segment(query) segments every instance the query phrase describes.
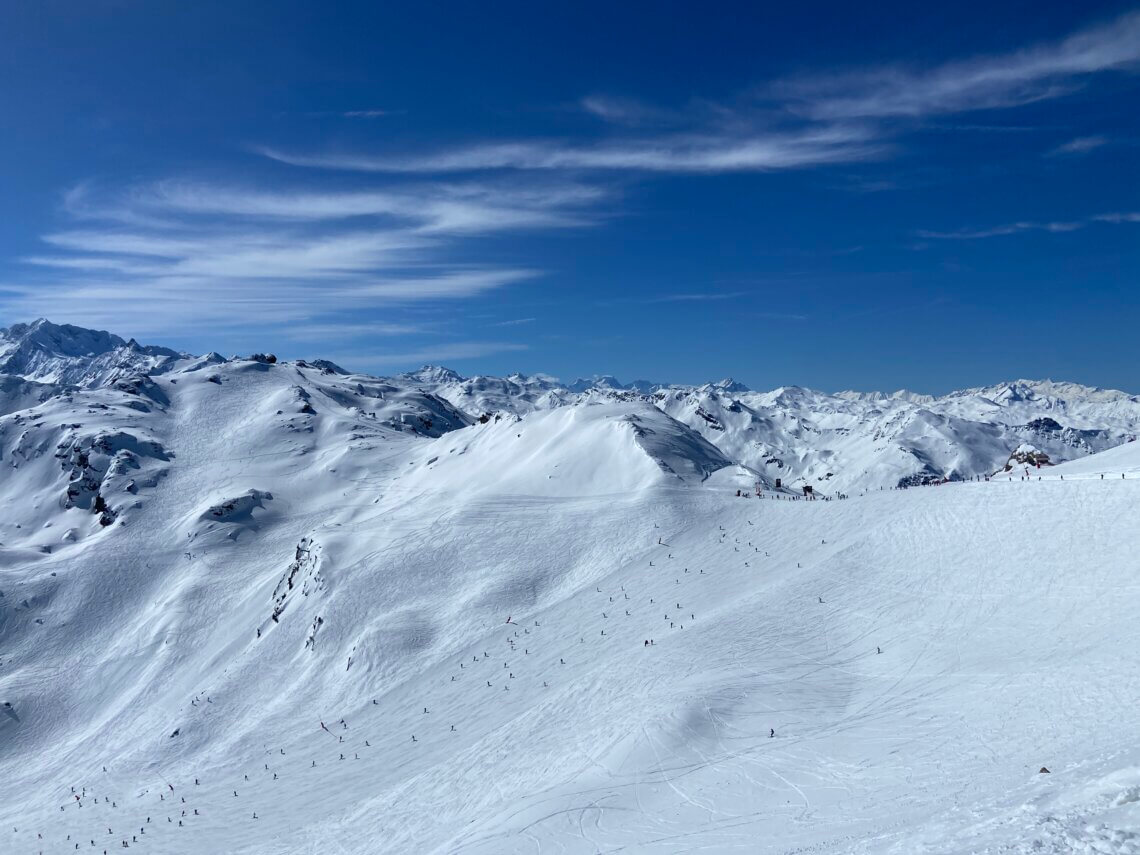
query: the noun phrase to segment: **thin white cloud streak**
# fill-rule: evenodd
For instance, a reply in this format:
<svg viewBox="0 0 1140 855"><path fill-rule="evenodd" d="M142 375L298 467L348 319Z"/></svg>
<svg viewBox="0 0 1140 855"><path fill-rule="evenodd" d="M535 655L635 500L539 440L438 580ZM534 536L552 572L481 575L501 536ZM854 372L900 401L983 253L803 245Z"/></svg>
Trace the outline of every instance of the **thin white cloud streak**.
<svg viewBox="0 0 1140 855"><path fill-rule="evenodd" d="M1119 213L1110 213L1097 215L1092 218L1093 221L1115 224L1130 223L1140 223L1140 212L1121 212Z"/></svg>
<svg viewBox="0 0 1140 855"><path fill-rule="evenodd" d="M1107 223L1116 224L1140 222L1140 213L1128 212L1102 214L1075 221L1047 222L1022 221L979 229L963 229L946 232L940 231L921 230L916 233L919 237L941 240L971 240L1002 236L1035 231L1043 231L1053 233L1066 233L1080 230L1094 223Z"/></svg>
<svg viewBox="0 0 1140 855"><path fill-rule="evenodd" d="M369 190L325 193L311 190L265 191L250 187L213 185L171 180L149 184L96 198L89 186L79 187L64 196L64 211L77 220L121 224L150 235L148 242L154 246L164 233L175 239L192 226L204 234L210 229L221 231L217 221L230 218L226 231L245 230L252 221L260 231L276 222L282 226L329 223L346 220L375 224L378 230L393 234L399 233L413 247L420 238L461 237L516 231L590 227L602 218L597 207L613 195L596 186L560 181L527 186L506 182L478 182L438 183L406 186L397 191Z"/></svg>
<svg viewBox="0 0 1140 855"><path fill-rule="evenodd" d="M758 312L753 314L760 319L772 320L805 321L809 316L805 314L776 312Z"/></svg>
<svg viewBox="0 0 1140 855"><path fill-rule="evenodd" d="M636 100L599 94L582 98L579 103L582 110L608 123L630 126L638 126L672 124L685 120L684 115L649 105Z"/></svg>
<svg viewBox="0 0 1140 855"><path fill-rule="evenodd" d="M266 147L257 150L266 157L295 166L380 173L445 173L496 170L583 170L709 173L744 171L776 171L867 160L881 156L888 148L869 127L854 125L830 125L783 132L681 134L589 144L549 141L480 144L422 155L366 155L331 153L297 154Z"/></svg>
<svg viewBox="0 0 1140 855"><path fill-rule="evenodd" d="M645 302L656 303L681 302L699 302L729 300L747 296L749 292L733 292L721 293L712 292L708 293L695 293L663 295L655 298L650 298Z"/></svg>
<svg viewBox="0 0 1140 855"><path fill-rule="evenodd" d="M1011 107L1064 95L1081 86L1085 77L1101 72L1131 70L1140 65L1140 12L1130 12L1112 21L1080 31L1062 40L1001 55L954 61L927 71L892 68L789 80L775 84L768 92L797 113L818 121L922 116Z"/></svg>
<svg viewBox="0 0 1140 855"><path fill-rule="evenodd" d="M734 292L701 292L666 294L653 297L643 297L621 298L602 300L595 302L598 306L637 305L649 305L675 303L715 302L735 299L748 296L750 292L742 291Z"/></svg>
<svg viewBox="0 0 1140 855"><path fill-rule="evenodd" d="M1088 136L1086 137L1078 137L1047 152L1047 156L1055 156L1083 154L1108 144L1109 140L1102 136Z"/></svg>
<svg viewBox="0 0 1140 855"><path fill-rule="evenodd" d="M916 235L924 238L946 240L970 240L1009 235L1029 231L1045 231L1055 233L1071 232L1082 228L1084 224L1080 222L1036 222L1022 221L981 229L965 229L946 232L919 230Z"/></svg>
<svg viewBox="0 0 1140 855"><path fill-rule="evenodd" d="M179 237L118 231L81 230L47 235L42 239L56 247L87 253L98 253L103 263L97 269L112 269L125 275L208 276L257 279L334 278L384 267L415 263L421 251L434 245L430 240L408 232L372 230L339 234L308 235L287 231L253 231L237 234L220 231ZM53 265L56 257L28 259L36 263ZM140 263L139 256L149 261Z"/></svg>
<svg viewBox="0 0 1140 855"><path fill-rule="evenodd" d="M537 270L519 269L496 269L484 271L466 270L428 277L410 278L398 278L355 284L349 288L334 292L335 296L345 300L361 299L383 302L411 302L472 297L514 283L538 277L541 273Z"/></svg>
<svg viewBox="0 0 1140 855"><path fill-rule="evenodd" d="M524 318L508 320L495 323L491 325L497 327L516 326L528 324L535 322L538 318L531 317L527 318Z"/></svg>
<svg viewBox="0 0 1140 855"><path fill-rule="evenodd" d="M132 213L142 209L160 215L179 214L258 218L286 221L316 222L375 216L406 224L409 231L425 234L474 234L533 228L564 228L590 225L595 220L588 210L608 196L601 188L567 182L537 187L484 183L416 185L399 191L316 192L307 190L288 192L266 192L255 189L166 181L133 190L125 208ZM117 217L124 204L106 211L109 217Z"/></svg>
<svg viewBox="0 0 1140 855"><path fill-rule="evenodd" d="M389 337L416 335L432 332L431 328L424 325L380 322L372 323L355 323L346 321L341 323L317 322L291 327L284 331L285 336L293 340L302 341L313 341Z"/></svg>

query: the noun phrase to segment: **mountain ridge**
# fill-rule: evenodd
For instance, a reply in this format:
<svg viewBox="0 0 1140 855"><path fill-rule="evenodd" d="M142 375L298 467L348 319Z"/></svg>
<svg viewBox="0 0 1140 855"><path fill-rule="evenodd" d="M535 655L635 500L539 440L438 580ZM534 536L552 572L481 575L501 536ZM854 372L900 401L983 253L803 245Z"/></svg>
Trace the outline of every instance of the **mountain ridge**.
<svg viewBox="0 0 1140 855"><path fill-rule="evenodd" d="M664 412L764 483L845 492L988 476L1006 466L1020 447L1031 445L1037 460L1056 464L1125 443L1140 433L1140 396L1066 381L1020 379L958 390L937 397L901 389L892 393L844 391L832 393L791 385L760 392L729 378L697 385L635 381L627 384L608 374L566 383L546 374L476 375L469 377L437 364L385 378L353 372L323 360L298 360L280 365L310 366L364 390L381 389L418 404L400 416L402 428L432 433L438 423L459 426L501 413L517 417L564 407L642 403ZM51 396L90 392L139 376L160 376L204 366L236 366L249 361L241 357L226 359L213 352L200 358L159 346L142 346L114 334L40 320L0 330L0 373L19 378L1 389L0 412L11 412ZM253 362L271 358L255 353Z"/></svg>

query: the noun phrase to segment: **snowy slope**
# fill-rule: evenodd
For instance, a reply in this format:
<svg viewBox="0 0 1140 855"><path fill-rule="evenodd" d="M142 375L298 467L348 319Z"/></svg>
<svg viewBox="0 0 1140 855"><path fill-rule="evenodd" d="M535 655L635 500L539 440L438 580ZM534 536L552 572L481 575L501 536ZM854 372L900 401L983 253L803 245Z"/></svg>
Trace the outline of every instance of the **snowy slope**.
<svg viewBox="0 0 1140 855"><path fill-rule="evenodd" d="M403 397L331 371L245 360L152 377L147 412L129 407L132 391L100 390L109 409L93 412L101 431L144 431L166 450L165 476L123 504L114 523L42 553L46 532L0 524L0 696L0 824L8 852L122 849L159 853L647 851L790 852L1127 851L1140 827L1140 748L1135 744L1140 667L1126 652L1140 643L1132 552L1140 479L993 482L874 494L839 502L740 499L706 470L722 461L681 426L646 404L568 408L431 435L405 428L440 399ZM25 461L21 495L56 532L84 509L59 506L61 482ZM629 415L654 431L646 446Z"/></svg>
<svg viewBox="0 0 1140 855"><path fill-rule="evenodd" d="M731 466L731 462L710 444L648 403L571 407L534 413L526 417L495 420L443 436L419 450L400 486L404 489L472 493L492 493L511 496L589 496L631 492L666 484L700 483L717 471Z"/></svg>
<svg viewBox="0 0 1140 855"><path fill-rule="evenodd" d="M1052 479L1086 477L1090 478L1103 476L1111 479L1140 477L1140 443L1130 442L1103 452L1042 470L1032 470L1032 477L1042 477Z"/></svg>
<svg viewBox="0 0 1140 855"><path fill-rule="evenodd" d="M53 384L48 384L27 380L20 376L14 375L0 375L0 415L4 415L22 410L29 409L53 397L62 393L63 389Z"/></svg>
<svg viewBox="0 0 1140 855"><path fill-rule="evenodd" d="M453 404L450 374L375 379L330 365L211 357L182 360L154 376L124 375L89 388L8 378L0 432L0 852L136 851L163 853L833 852L838 853L1131 852L1140 838L1140 673L1134 550L1140 474L1135 442L1019 477L809 502L765 489L763 499L736 497L763 477L740 465L751 435L787 443L801 455L775 471L859 460L882 483L906 475L918 450L931 467L1002 464L1023 440L1010 424L972 421L967 400L994 401L996 392L964 394L957 413L937 413L930 400L835 397L793 388L760 394L729 387L561 390L548 378L508 380L536 396L519 410L488 417ZM1033 393L1086 420L1075 431L1121 431L1128 421L1128 398L1054 388ZM509 392L483 378L478 394Z"/></svg>

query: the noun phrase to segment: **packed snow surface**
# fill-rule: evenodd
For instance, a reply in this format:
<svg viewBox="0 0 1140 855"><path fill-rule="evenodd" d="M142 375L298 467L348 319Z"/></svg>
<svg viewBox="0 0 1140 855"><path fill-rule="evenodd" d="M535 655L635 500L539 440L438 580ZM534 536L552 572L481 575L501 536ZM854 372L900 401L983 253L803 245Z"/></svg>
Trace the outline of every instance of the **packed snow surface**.
<svg viewBox="0 0 1140 855"><path fill-rule="evenodd" d="M1119 438L1118 448L1079 455L1061 465L1003 467L1022 444L1044 448L1006 425L963 438L956 415L899 395L908 423L950 432L962 455L993 464L993 477L905 490L859 480L851 499L800 500L690 423L652 392L593 386L552 406L468 410L437 384L457 382L437 372L415 381L349 375L331 365L209 357L83 385L57 375L8 381L0 440L0 852L15 852L275 853L348 852L1134 853L1140 850L1140 595L1135 554L1140 497L1140 443L1128 442L1123 392L1085 399L1056 383L1033 392L1083 419L1070 429ZM805 392L780 391L761 421L804 405ZM537 401L550 379L515 378ZM819 410L804 442L839 415Z"/></svg>

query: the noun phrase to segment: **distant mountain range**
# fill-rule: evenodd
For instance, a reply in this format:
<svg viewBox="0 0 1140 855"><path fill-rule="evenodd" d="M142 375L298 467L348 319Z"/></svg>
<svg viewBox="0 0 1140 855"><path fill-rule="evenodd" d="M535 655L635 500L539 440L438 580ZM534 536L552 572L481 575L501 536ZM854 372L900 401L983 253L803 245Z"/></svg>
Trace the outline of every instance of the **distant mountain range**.
<svg viewBox="0 0 1140 855"><path fill-rule="evenodd" d="M656 408L715 447L726 460L749 469L759 482L794 487L809 483L822 492L846 492L977 477L1001 470L1014 457L1059 463L1119 445L1140 434L1140 396L1066 382L1020 380L933 396L904 391L826 393L794 386L759 392L729 378L697 386L635 381L627 384L607 375L566 383L544 374L464 377L449 368L432 366L387 378L353 374L329 361L295 362L309 371L298 373L297 401L306 401L337 388L343 404L358 398L359 409L377 413L389 428L435 436L496 414L523 417L532 412L558 408L638 403ZM174 372L231 371L251 361L212 353L199 357L162 347L144 346L109 333L41 320L0 330L0 414L21 412L62 396L76 408L87 406L91 393ZM328 377L324 391L313 386L312 376ZM266 356L254 355L253 362L266 363Z"/></svg>

